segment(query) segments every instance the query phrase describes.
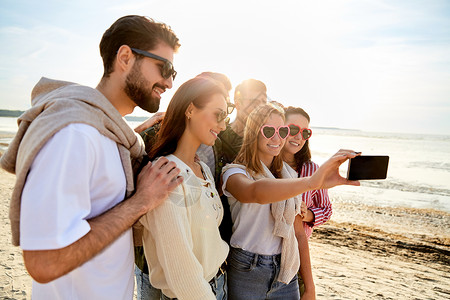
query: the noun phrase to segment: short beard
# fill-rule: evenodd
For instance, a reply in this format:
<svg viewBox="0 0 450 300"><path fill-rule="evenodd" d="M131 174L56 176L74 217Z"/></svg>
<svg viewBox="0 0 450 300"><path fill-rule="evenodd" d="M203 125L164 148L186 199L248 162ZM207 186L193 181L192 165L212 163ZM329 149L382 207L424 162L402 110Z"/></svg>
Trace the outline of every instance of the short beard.
<svg viewBox="0 0 450 300"><path fill-rule="evenodd" d="M150 83L144 79L140 70L140 60L136 60L130 72L127 76L124 90L128 97L138 106L144 110L153 113L158 111L160 103L160 99L152 96L153 87L149 89Z"/></svg>

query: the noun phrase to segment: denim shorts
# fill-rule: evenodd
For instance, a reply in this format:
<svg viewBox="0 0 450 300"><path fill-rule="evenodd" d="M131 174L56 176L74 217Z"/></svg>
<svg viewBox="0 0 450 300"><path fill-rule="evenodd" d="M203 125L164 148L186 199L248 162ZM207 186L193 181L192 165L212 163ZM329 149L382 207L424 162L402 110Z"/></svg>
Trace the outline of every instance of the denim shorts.
<svg viewBox="0 0 450 300"><path fill-rule="evenodd" d="M300 299L297 275L293 277L289 284L286 284L276 281L280 270L280 265L281 255L261 255L240 249L231 247L230 253L228 257L228 300L236 300L240 299L251 300L271 299L296 300Z"/></svg>

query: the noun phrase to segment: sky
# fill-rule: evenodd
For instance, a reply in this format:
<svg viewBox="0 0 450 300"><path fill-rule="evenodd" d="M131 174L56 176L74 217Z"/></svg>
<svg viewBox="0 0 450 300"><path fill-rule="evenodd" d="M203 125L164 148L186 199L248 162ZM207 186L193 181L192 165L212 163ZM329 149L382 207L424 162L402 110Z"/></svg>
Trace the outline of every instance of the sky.
<svg viewBox="0 0 450 300"><path fill-rule="evenodd" d="M164 111L174 92L185 81L204 71L222 72L229 77L234 87L245 79L254 78L262 81L267 85L269 98L283 104L302 107L310 114L312 127L332 127L370 131L450 135L450 0L350 0L234 1L195 0L191 1L117 1L113 0L85 1L42 0L38 1L0 0L0 109L24 110L30 107L30 96L32 88L42 76L79 83L93 87L97 85L103 72L98 46L104 31L119 17L130 14L144 15L170 25L180 39L181 47L173 61L178 74L172 90L163 94L160 111ZM149 116L146 112L136 108L132 115Z"/></svg>

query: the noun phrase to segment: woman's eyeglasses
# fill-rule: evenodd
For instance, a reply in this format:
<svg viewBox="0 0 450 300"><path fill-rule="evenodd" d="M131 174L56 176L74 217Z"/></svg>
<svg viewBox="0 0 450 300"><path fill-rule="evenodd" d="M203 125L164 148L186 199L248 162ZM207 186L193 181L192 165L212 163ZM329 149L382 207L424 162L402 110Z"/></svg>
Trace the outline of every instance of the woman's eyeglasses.
<svg viewBox="0 0 450 300"><path fill-rule="evenodd" d="M289 127L290 132L290 136L295 136L299 134L302 134L299 136L301 136L303 140L308 140L312 135L312 130L308 128L302 128L299 126L295 124L290 124Z"/></svg>
<svg viewBox="0 0 450 300"><path fill-rule="evenodd" d="M265 125L261 127L261 131L262 135L267 139L270 139L277 133L281 140L282 138L282 140L286 139L290 131L290 130L288 126L280 126L277 128L273 126L267 125Z"/></svg>
<svg viewBox="0 0 450 300"><path fill-rule="evenodd" d="M163 78L167 79L171 76L174 81L177 74L177 73L174 69L173 64L168 60L167 59L149 52L142 50L134 48L130 49L135 53L140 55L158 60L164 62L164 64L161 70L161 74Z"/></svg>

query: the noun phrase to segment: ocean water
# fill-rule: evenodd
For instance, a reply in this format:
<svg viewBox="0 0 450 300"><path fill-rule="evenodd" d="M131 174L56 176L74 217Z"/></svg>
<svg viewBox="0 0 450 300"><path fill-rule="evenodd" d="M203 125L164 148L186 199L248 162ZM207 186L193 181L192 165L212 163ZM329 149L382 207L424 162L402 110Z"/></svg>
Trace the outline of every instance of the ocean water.
<svg viewBox="0 0 450 300"><path fill-rule="evenodd" d="M432 209L450 212L450 136L427 135L419 134L384 133L338 129L313 128L313 134L310 140L313 161L320 164L340 149L350 149L361 152L366 155L386 155L390 156L387 180L362 181L360 187L348 186L336 187L329 191L331 196L341 202L353 204L360 204L384 207L404 207L426 209ZM5 133L14 133L17 129L17 119L0 117L0 145L4 149L12 138L3 138ZM342 176L346 175L348 163L344 163L340 169ZM140 122L130 122L130 126L135 127Z"/></svg>
<svg viewBox="0 0 450 300"><path fill-rule="evenodd" d="M346 186L334 187L329 194L336 197L342 202L385 207L397 207L426 208L450 212L450 136L426 135L416 134L382 133L348 130L315 128L310 141L313 161L321 164L339 149L351 149L357 151L361 151L363 155L389 155L389 162L387 179L383 180L361 181L361 187ZM344 163L340 169L342 176L346 175L348 163Z"/></svg>
<svg viewBox="0 0 450 300"><path fill-rule="evenodd" d="M0 151L2 152L6 149L8 145L11 140L11 136L17 131L17 118L4 117L0 117Z"/></svg>
<svg viewBox="0 0 450 300"><path fill-rule="evenodd" d="M5 133L15 133L17 130L17 118L7 117L0 117L0 132Z"/></svg>

